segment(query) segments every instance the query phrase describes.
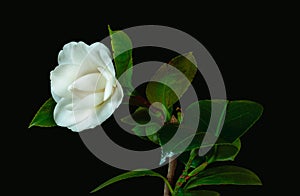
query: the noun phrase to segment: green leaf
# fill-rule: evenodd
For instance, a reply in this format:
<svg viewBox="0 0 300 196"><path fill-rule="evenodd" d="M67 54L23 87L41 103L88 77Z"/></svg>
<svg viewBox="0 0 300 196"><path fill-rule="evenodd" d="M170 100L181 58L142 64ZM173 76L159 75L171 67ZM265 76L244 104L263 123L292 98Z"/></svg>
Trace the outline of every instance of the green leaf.
<svg viewBox="0 0 300 196"><path fill-rule="evenodd" d="M162 147L162 154L161 163L165 161L167 157L173 156L175 154L179 154L185 151L191 151L189 150L200 148L200 145L202 148L209 147L210 147L216 144L227 144L228 142L220 138L215 138L217 137L211 134L212 133L200 132L192 133L190 134L188 129L184 130L186 133L182 133L184 137L180 137L174 138L174 136L177 130L179 125L173 124L166 124L160 129L158 133L159 143ZM205 136L208 138L207 142L204 144L202 144L203 139ZM209 141L217 141L214 143L209 143ZM184 129L184 124L183 126L182 124L183 128ZM169 141L172 139L172 142Z"/></svg>
<svg viewBox="0 0 300 196"><path fill-rule="evenodd" d="M149 140L156 144L159 144L158 138L157 134L161 127L164 122L170 118L170 113L169 115L168 111L164 108L157 109L160 107L151 108L151 109L144 107L138 107L133 114L127 116L122 118L121 121L126 124L129 125L133 126L132 130L136 135L141 137L143 139Z"/></svg>
<svg viewBox="0 0 300 196"><path fill-rule="evenodd" d="M147 84L146 91L146 95L148 99L151 103L158 102L162 103L165 107L169 109L173 104L177 102L180 97L184 94L190 85L197 71L197 66L196 61L191 52L186 54L177 56L173 59L167 64L163 64L158 70L152 78L152 80L158 82L151 82ZM177 97L175 93L177 93Z"/></svg>
<svg viewBox="0 0 300 196"><path fill-rule="evenodd" d="M133 125L142 124L140 125L146 124L151 121L151 122L155 122L159 124L161 124L169 120L170 118L170 114L164 109L166 108L160 108L160 111L157 106L154 111L146 107L138 107L134 112L133 114L126 116L120 119L121 121L122 122L129 125Z"/></svg>
<svg viewBox="0 0 300 196"><path fill-rule="evenodd" d="M57 125L54 120L53 115L53 113L56 103L53 99L54 98L49 98L41 107L36 114L29 125L29 128L33 126L48 127L57 126Z"/></svg>
<svg viewBox="0 0 300 196"><path fill-rule="evenodd" d="M222 111L226 111L227 106L229 102L230 101L224 100L200 100L202 101L195 102L188 106L184 112L185 113L190 114L199 113L195 111L200 111L200 117L197 131L200 132L205 132L207 131L211 116L211 105L214 104L220 109L222 109ZM188 128L190 124L191 125L196 123L193 118L183 118L183 122ZM216 123L220 124L221 121L224 120L224 114L228 114L224 112L223 112L216 118L218 118L218 122ZM221 130L214 130L215 135L219 135L217 133Z"/></svg>
<svg viewBox="0 0 300 196"><path fill-rule="evenodd" d="M140 107L135 110L135 112L131 115L129 115L121 119L121 122L131 125L144 124L148 123L150 120L149 109L144 107Z"/></svg>
<svg viewBox="0 0 300 196"><path fill-rule="evenodd" d="M151 124L145 127L145 131L149 140L156 144L159 144L159 138L158 140L157 130L159 130L160 126L156 123L151 123Z"/></svg>
<svg viewBox="0 0 300 196"><path fill-rule="evenodd" d="M119 80L120 83L123 88L129 88L131 92L133 89L131 81L132 81L132 68L133 64L132 59L132 43L130 39L126 33L122 31L112 31L110 27L108 26L109 33L111 38L111 43L116 71L116 76ZM124 72L126 72L126 76L125 74L122 78L119 78Z"/></svg>
<svg viewBox="0 0 300 196"><path fill-rule="evenodd" d="M208 154L210 157L208 161L209 163L221 161L234 161L235 158L239 152L241 147L241 143L240 139L237 139L236 141L230 144L231 143L227 143L216 145L212 148Z"/></svg>
<svg viewBox="0 0 300 196"><path fill-rule="evenodd" d="M107 186L119 181L131 178L138 177L149 176L158 177L162 179L167 185L171 193L173 193L173 190L167 179L158 173L155 172L150 170L136 170L134 171L127 172L123 174L122 174L111 179L98 186L98 187L91 191L91 193L93 193Z"/></svg>
<svg viewBox="0 0 300 196"><path fill-rule="evenodd" d="M223 143L214 145L214 147L204 156L196 156L192 162L191 167L194 168L198 167L200 165L204 162L208 160L209 163L217 162L222 161L233 161L237 155L240 150L241 146L241 143L239 139L232 143ZM178 159L183 163L186 164L189 158L189 152L184 152L186 153L181 154Z"/></svg>
<svg viewBox="0 0 300 196"><path fill-rule="evenodd" d="M218 125L223 119L224 123L220 133L219 137L231 143L241 137L249 128L255 124L255 123L261 116L263 111L263 107L259 104L255 102L246 100L240 100L236 101L229 101L226 106L226 111L225 115L220 115ZM211 111L211 106L212 102L217 103L218 105L218 100L201 100L190 105L185 111L185 113L193 113L199 106L200 112L200 118L198 127L198 131L202 132L206 132L210 121ZM183 119L183 123L187 126L191 123L196 123L187 119ZM221 130L215 130L215 133L217 133ZM224 121L224 116L226 117Z"/></svg>
<svg viewBox="0 0 300 196"><path fill-rule="evenodd" d="M188 151L197 148L203 148L210 147L213 145L227 145L215 150L220 151L214 161L229 160L234 158L239 151L239 147L230 145L237 140L258 120L262 113L263 108L260 104L250 101L230 101L230 102L222 100L202 100L204 101L199 101L192 104L185 110L185 116L181 125L185 132L182 136L173 142L173 145L164 146L162 152L162 162L167 157L183 151ZM173 137L177 130L177 129L174 125L168 126L168 125L159 130L159 135L160 145L164 145ZM220 109L219 117L215 117L216 121L215 130L207 132L208 125L210 121L212 103L216 105ZM196 133L189 128L196 123L194 119L190 119L186 116L190 116L195 113L200 109L200 115L199 124ZM204 137L206 137L205 144L202 143ZM219 137L217 136L221 129L222 130ZM224 121L223 128L221 126L222 121Z"/></svg>
<svg viewBox="0 0 300 196"><path fill-rule="evenodd" d="M233 142L247 132L255 123L260 117L262 115L263 109L262 105L252 101L242 100L240 101L232 101L228 103L226 116L222 131L221 132L220 137L226 140L226 141Z"/></svg>
<svg viewBox="0 0 300 196"><path fill-rule="evenodd" d="M180 193L177 194L177 196L219 196L221 195L217 192L208 190L196 190L194 191L187 191Z"/></svg>
<svg viewBox="0 0 300 196"><path fill-rule="evenodd" d="M148 140L148 138L146 136L145 127L144 126L140 126L138 125L134 127L133 126L132 130L134 133L136 135L143 139Z"/></svg>
<svg viewBox="0 0 300 196"><path fill-rule="evenodd" d="M164 112L156 111L155 113L147 108L143 107L140 107L136 109L136 111L131 115L129 115L121 119L121 123L122 122L126 124L134 126L132 130L135 134L143 139L152 141L154 143L158 144L158 138L157 133L160 128L159 124L162 123L161 120L165 114L162 113Z"/></svg>
<svg viewBox="0 0 300 196"><path fill-rule="evenodd" d="M149 140L156 144L159 144L157 133L160 127L157 123L150 123L146 125L138 125L132 128L132 130L135 134L136 135L140 137L140 138L145 140Z"/></svg>
<svg viewBox="0 0 300 196"><path fill-rule="evenodd" d="M221 166L217 167L211 168L205 170L201 172L196 176L191 178L185 186L184 189L189 189L204 185L223 185L227 184L234 185L262 185L262 184L259 178L256 174L251 171L247 169L235 166Z"/></svg>
<svg viewBox="0 0 300 196"><path fill-rule="evenodd" d="M203 132L196 132L196 134L186 134L186 137L182 138L178 138L174 141L174 145L170 146L170 149L167 150L176 153L180 153L184 148L185 150L183 151L189 151L193 149L200 148L201 144L203 148L206 147L211 147L215 143L208 143L202 144L203 139L205 135L210 138L208 141L213 141L217 140L215 144L222 144L227 144L228 142L221 139L221 138L217 139L216 136L213 135L209 133ZM174 135L177 130L178 126L179 125L171 124L166 124L168 125L164 125L158 133L159 135L160 144L163 145L167 143ZM183 147L187 146L186 147L186 148Z"/></svg>

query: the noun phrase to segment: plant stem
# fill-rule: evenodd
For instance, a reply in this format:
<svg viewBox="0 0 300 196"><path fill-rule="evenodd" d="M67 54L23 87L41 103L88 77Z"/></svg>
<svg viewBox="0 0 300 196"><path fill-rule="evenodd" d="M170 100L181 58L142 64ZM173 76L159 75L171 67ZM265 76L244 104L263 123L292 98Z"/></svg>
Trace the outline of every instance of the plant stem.
<svg viewBox="0 0 300 196"><path fill-rule="evenodd" d="M188 162L186 163L185 168L182 173L180 177L178 179L175 186L174 190L174 194L176 194L179 190L179 188L191 177L188 174L188 170L190 169L192 162L196 156L197 154L197 150L195 149L193 149L190 154L190 156Z"/></svg>
<svg viewBox="0 0 300 196"><path fill-rule="evenodd" d="M169 158L169 163L168 168L167 179L171 186L173 184L175 172L177 164L177 160L176 158L172 159L174 158ZM165 184L164 191L164 196L170 196L170 191L167 185L168 184Z"/></svg>

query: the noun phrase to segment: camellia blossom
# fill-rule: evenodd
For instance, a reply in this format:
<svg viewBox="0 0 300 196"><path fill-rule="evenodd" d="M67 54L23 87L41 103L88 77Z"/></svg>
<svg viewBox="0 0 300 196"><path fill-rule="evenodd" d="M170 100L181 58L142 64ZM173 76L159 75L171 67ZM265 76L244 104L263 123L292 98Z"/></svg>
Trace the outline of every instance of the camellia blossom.
<svg viewBox="0 0 300 196"><path fill-rule="evenodd" d="M82 42L72 42L65 45L58 55L58 65L50 74L52 98L57 102L54 111L54 119L57 125L67 127L73 131L78 132L88 129L93 128L102 123L111 116L121 103L123 98L123 91L121 85L115 77L115 71L109 49L103 44L98 42L91 45L90 46Z"/></svg>

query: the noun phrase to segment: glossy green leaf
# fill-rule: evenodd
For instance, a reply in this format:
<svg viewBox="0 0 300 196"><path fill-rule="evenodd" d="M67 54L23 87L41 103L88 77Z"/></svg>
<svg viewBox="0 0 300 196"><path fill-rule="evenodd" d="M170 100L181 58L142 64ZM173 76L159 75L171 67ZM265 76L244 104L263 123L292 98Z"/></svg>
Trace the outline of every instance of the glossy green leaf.
<svg viewBox="0 0 300 196"><path fill-rule="evenodd" d="M107 186L119 181L131 178L140 177L149 176L158 177L162 179L167 185L168 186L171 193L173 193L173 190L169 183L167 179L158 173L155 172L150 170L136 170L134 171L127 172L123 174L122 174L111 179L98 186L98 187L91 191L91 193L93 193L101 189L102 189Z"/></svg>
<svg viewBox="0 0 300 196"><path fill-rule="evenodd" d="M200 132L206 132L208 128L209 122L210 124L211 112L211 105L214 104L221 110L226 112L226 108L228 104L228 102L226 99L225 101L221 100L200 100L202 101L195 102L188 106L184 112L185 113L191 114L198 113L195 111L199 111L200 113L200 117L197 131ZM194 122L194 119L184 118L183 117L183 122L185 125L185 126L189 127L189 125L197 123L198 122ZM223 112L218 114L221 115L217 117L219 123L223 121L225 116L224 114L228 114ZM216 136L218 132L221 130L215 130L214 132Z"/></svg>
<svg viewBox="0 0 300 196"><path fill-rule="evenodd" d="M203 132L196 132L196 134L187 134L185 138L180 138L174 139L174 145L170 146L170 151L175 152L181 152L181 149L185 148L185 151L189 151L193 149L198 148L202 145L203 148L212 146L215 143L210 143L202 144L203 139L205 135L210 138L208 141L214 141L216 140L215 144L227 144L228 142L219 138L220 139L217 138L213 135L209 133ZM163 126L161 130L158 132L160 141L160 144L163 145L167 143L170 139L172 139L175 134L176 130L177 132L178 125L168 124L164 126Z"/></svg>
<svg viewBox="0 0 300 196"><path fill-rule="evenodd" d="M220 161L234 161L235 158L239 152L241 147L241 143L240 139L237 139L235 142L231 143L226 143L217 145L212 148L208 154L210 157L208 161L210 163Z"/></svg>
<svg viewBox="0 0 300 196"><path fill-rule="evenodd" d="M187 191L180 193L179 193L175 196L220 196L220 194L218 192L209 190L198 190L188 191L187 189Z"/></svg>
<svg viewBox="0 0 300 196"><path fill-rule="evenodd" d="M41 107L36 114L32 120L29 126L29 128L33 126L48 127L56 126L56 124L53 118L53 113L56 103L53 99L54 98L49 98Z"/></svg>
<svg viewBox="0 0 300 196"><path fill-rule="evenodd" d="M114 31L109 28L111 27L108 27L109 32L111 39L111 43L116 71L116 76L119 80L120 83L123 88L130 88L130 90L133 90L132 83L131 84L132 78L132 68L133 64L132 59L132 43L130 39L126 33L122 31ZM119 77L126 72L126 74L120 78Z"/></svg>
<svg viewBox="0 0 300 196"><path fill-rule="evenodd" d="M255 123L260 117L262 115L263 109L262 105L252 101L243 100L239 101L230 101L227 107L227 111L225 121L221 132L220 137L226 140L226 141L233 142L247 132Z"/></svg>
<svg viewBox="0 0 300 196"><path fill-rule="evenodd" d="M237 101L230 101L226 106L226 111L225 115L219 115L219 123L224 119L224 123L220 133L219 137L231 143L241 137L260 117L263 111L263 107L259 104L255 102L246 100L241 100ZM190 105L185 111L185 113L193 113L197 106L200 110L200 118L199 122L198 131L202 132L206 132L208 125L210 121L211 111L211 103L213 102L218 104L218 100L201 100L203 101L196 102ZM191 121L188 119L184 119L183 122L187 126L191 123L196 123ZM216 134L220 130L215 130Z"/></svg>
<svg viewBox="0 0 300 196"><path fill-rule="evenodd" d="M132 128L132 130L135 134L136 135L145 140L149 140L156 144L159 144L157 133L160 127L157 123L150 123L146 125L136 125L136 126Z"/></svg>
<svg viewBox="0 0 300 196"><path fill-rule="evenodd" d="M183 137L174 137L179 125L173 124L166 124L159 130L158 135L160 144L162 147L162 155L161 162L165 161L167 157L173 156L175 154L179 154L185 151L189 151L193 149L209 147L210 147L216 144L227 144L228 142L221 139L209 133L203 132L196 132L196 135L195 133L189 134L188 129L184 131L187 131L185 132ZM203 139L205 136L209 139L206 141L217 141L214 143L210 143L206 142L205 144L202 144Z"/></svg>
<svg viewBox="0 0 300 196"><path fill-rule="evenodd" d="M198 128L195 134L191 129L191 123L195 123L194 120L185 117L181 125L185 132L181 137L174 140L172 145L163 146L162 155L162 161L166 159L166 157L179 153L197 148L203 148L224 144L222 148L215 150L219 151L218 155L213 161L229 160L234 159L240 148L231 144L239 139L259 118L262 113L262 107L260 104L250 101L236 101L208 100L204 100L192 104L185 110L184 114L194 114L198 106L200 110L200 116ZM166 125L159 132L159 138L161 146L165 144L173 137L177 130L178 125ZM216 127L216 130L212 132L207 132L207 130L211 114L211 105L213 101L220 110L219 117ZM204 136L207 139L203 145L202 143ZM221 135L217 137L218 133L221 129ZM223 128L220 126L224 120ZM206 143L210 141L212 143Z"/></svg>
<svg viewBox="0 0 300 196"><path fill-rule="evenodd" d="M162 109L160 110L157 108L154 109L156 110L152 110L146 107L138 107L134 112L133 114L121 118L121 122L122 122L129 125L137 125L137 123L142 125L145 124L147 124L151 119L151 122L155 122L159 124L162 124L168 120L169 120L170 116L170 115L168 112L168 111Z"/></svg>
<svg viewBox="0 0 300 196"><path fill-rule="evenodd" d="M121 123L122 122L126 124L133 125L141 124L145 124L149 122L150 120L149 109L144 107L140 107L136 109L134 113L129 116L127 116L121 119Z"/></svg>
<svg viewBox="0 0 300 196"><path fill-rule="evenodd" d="M146 90L146 94L148 99L151 103L158 102L162 103L165 107L169 109L173 104L177 102L180 97L184 94L190 85L197 71L196 61L191 52L186 54L177 56L173 59L167 64L163 64L158 70L152 78L153 81L159 81L157 82L151 82L147 84ZM177 97L175 92L177 92Z"/></svg>
<svg viewBox="0 0 300 196"><path fill-rule="evenodd" d="M154 112L144 107L139 107L132 115L122 118L121 121L122 122L126 124L131 125L133 126L132 130L136 135L141 137L143 139L149 140L157 144L158 144L158 138L157 133L161 126L159 124L163 123L162 122L161 118L166 115L159 111ZM151 114L152 118L151 118L149 114ZM148 121L152 120L151 121L151 122Z"/></svg>
<svg viewBox="0 0 300 196"><path fill-rule="evenodd" d="M260 185L262 184L259 178L256 174L251 171L247 169L235 166L217 166L219 167L215 167L207 169L199 173L197 176L193 177L189 180L185 186L185 189L189 189L204 185L223 185L227 184L234 185Z"/></svg>
<svg viewBox="0 0 300 196"><path fill-rule="evenodd" d="M214 145L214 146L205 156L199 157L201 156L196 156L192 162L191 167L194 168L198 167L201 164L205 161L208 161L209 163L223 161L233 161L237 155L240 150L241 146L241 143L239 139L232 143L223 143ZM189 152L184 152L186 153L181 154L178 159L183 163L186 164L189 158Z"/></svg>
<svg viewBox="0 0 300 196"><path fill-rule="evenodd" d="M157 133L160 128L160 126L156 123L151 123L151 124L145 127L145 131L149 140L156 144L159 144L158 134Z"/></svg>
<svg viewBox="0 0 300 196"><path fill-rule="evenodd" d="M144 126L140 126L138 125L134 127L133 126L132 130L134 133L136 135L142 138L143 139L148 140L148 138L146 136L145 127Z"/></svg>

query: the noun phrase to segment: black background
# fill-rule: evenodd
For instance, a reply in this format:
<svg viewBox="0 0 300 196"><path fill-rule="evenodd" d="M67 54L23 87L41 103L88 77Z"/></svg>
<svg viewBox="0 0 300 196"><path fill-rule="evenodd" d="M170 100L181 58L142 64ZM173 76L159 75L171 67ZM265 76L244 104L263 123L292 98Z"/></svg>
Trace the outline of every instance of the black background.
<svg viewBox="0 0 300 196"><path fill-rule="evenodd" d="M279 181L279 176L283 171L281 164L286 161L280 147L273 144L275 137L280 134L279 117L275 114L282 107L276 102L285 96L282 89L278 92L278 77L274 75L278 70L273 61L279 63L278 54L275 52L280 34L277 30L282 28L285 22L281 21L281 9L277 7L258 5L241 5L237 8L232 7L227 9L221 5L217 8L213 6L194 6L185 4L177 7L164 7L159 4L146 4L133 11L128 10L120 12L113 8L117 5L100 6L89 4L84 6L80 4L62 8L61 5L40 5L36 8L29 7L19 12L14 9L14 13L20 13L17 19L7 23L7 27L4 31L11 32L10 46L14 46L8 51L15 56L10 58L11 71L17 75L19 80L17 90L10 88L5 94L16 93L14 104L10 104L11 109L6 113L18 120L10 124L9 132L14 136L9 140L2 138L3 144L7 142L5 146L7 169L5 177L8 186L3 187L8 189L12 194L65 195L88 195L91 190L101 183L123 172L100 161L85 147L78 135L65 128L58 127L50 128L41 128L35 127L27 129L29 123L40 106L51 96L50 92L49 73L57 64L57 55L65 43L72 41L83 41L89 44L100 40L108 36L107 25L114 29L122 29L139 25L155 24L169 26L183 31L193 36L203 44L213 57L218 65L225 81L228 99L232 100L241 99L248 99L261 103L265 109L262 117L247 134L242 137L242 149L235 162L229 163L247 168L255 172L262 180L264 186L238 186L206 187L220 191L224 195L265 195L281 187L285 182ZM112 185L93 195L163 195L163 184L160 179L152 178L139 178L120 182ZM134 51L134 58L139 62L150 60L157 60L168 61L171 55L167 53L164 55L151 49L151 52L144 51ZM167 167L163 167L154 171L166 174ZM117 130L111 130L116 140L118 135ZM125 137L119 137L121 143Z"/></svg>

